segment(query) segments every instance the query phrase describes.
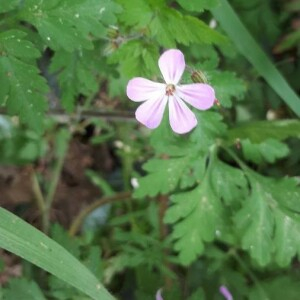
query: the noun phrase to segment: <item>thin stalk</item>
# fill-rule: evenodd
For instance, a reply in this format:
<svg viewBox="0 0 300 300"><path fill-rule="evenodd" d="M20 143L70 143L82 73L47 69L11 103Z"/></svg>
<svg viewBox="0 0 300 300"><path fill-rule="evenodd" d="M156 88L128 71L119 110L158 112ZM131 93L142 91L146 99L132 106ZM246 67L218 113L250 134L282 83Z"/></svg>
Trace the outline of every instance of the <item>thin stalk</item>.
<svg viewBox="0 0 300 300"><path fill-rule="evenodd" d="M160 239L163 243L168 234L168 229L167 225L163 222L165 214L168 208L168 205L169 199L168 195L161 195L157 198L158 200L159 212L159 227ZM164 259L163 263L167 269L169 269L172 273L172 265L167 261L167 257L169 254L169 250L165 248L164 253ZM164 275L164 284L167 290L172 288L172 280L168 275Z"/></svg>
<svg viewBox="0 0 300 300"><path fill-rule="evenodd" d="M49 189L47 194L45 198L45 204L44 211L42 219L43 223L43 230L46 234L49 232L50 220L50 213L51 209L54 199L55 194L60 177L64 163L65 158L68 148L69 147L64 147L63 152L64 150L64 152L60 154L56 163L54 167L52 180L50 183Z"/></svg>
<svg viewBox="0 0 300 300"><path fill-rule="evenodd" d="M32 188L35 198L36 204L39 210L41 215L43 215L45 208L45 200L41 190L40 185L38 181L37 175L35 171L33 169L31 176Z"/></svg>
<svg viewBox="0 0 300 300"><path fill-rule="evenodd" d="M260 283L258 278L256 276L247 265L241 258L235 250L231 250L229 253L237 262L248 275L252 281L258 288L260 291L263 300L270 300L264 289Z"/></svg>
<svg viewBox="0 0 300 300"><path fill-rule="evenodd" d="M123 192L110 196L104 197L94 202L81 211L75 218L72 223L69 230L69 235L72 236L76 235L85 219L89 214L97 208L109 203L113 202L118 201L126 200L131 197L131 192Z"/></svg>

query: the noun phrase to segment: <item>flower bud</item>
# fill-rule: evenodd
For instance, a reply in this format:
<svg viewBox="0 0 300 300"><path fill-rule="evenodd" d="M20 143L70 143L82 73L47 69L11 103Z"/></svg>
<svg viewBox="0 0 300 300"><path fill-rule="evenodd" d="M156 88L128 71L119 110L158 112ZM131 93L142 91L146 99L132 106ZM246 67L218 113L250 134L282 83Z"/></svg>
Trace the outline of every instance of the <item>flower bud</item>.
<svg viewBox="0 0 300 300"><path fill-rule="evenodd" d="M203 72L202 72L198 70L194 70L191 75L191 78L194 83L207 83L207 80Z"/></svg>
<svg viewBox="0 0 300 300"><path fill-rule="evenodd" d="M118 27L114 26L110 26L107 31L107 37L111 39L116 39L119 35L120 33Z"/></svg>

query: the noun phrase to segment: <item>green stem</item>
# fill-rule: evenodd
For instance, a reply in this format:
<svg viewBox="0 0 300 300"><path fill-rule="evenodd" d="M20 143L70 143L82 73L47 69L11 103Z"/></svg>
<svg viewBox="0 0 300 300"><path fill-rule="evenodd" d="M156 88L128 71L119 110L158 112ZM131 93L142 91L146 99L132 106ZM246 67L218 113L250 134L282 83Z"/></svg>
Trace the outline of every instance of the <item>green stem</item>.
<svg viewBox="0 0 300 300"><path fill-rule="evenodd" d="M69 234L72 236L76 235L83 222L88 215L89 214L97 208L102 206L108 203L114 202L115 201L126 200L131 197L131 192L123 192L110 196L104 197L94 202L81 211L78 216L76 216L71 225L69 230Z"/></svg>
<svg viewBox="0 0 300 300"><path fill-rule="evenodd" d="M251 170L231 149L223 146L221 147L236 161L243 171L244 170L245 172L249 172Z"/></svg>
<svg viewBox="0 0 300 300"><path fill-rule="evenodd" d="M37 175L35 171L33 169L31 178L32 184L32 188L35 198L37 206L42 216L45 209L45 200L42 193L39 182L38 181Z"/></svg>
<svg viewBox="0 0 300 300"><path fill-rule="evenodd" d="M262 297L261 298L266 300L270 299L269 298L264 289L260 283L258 278L256 276L251 270L248 266L241 258L235 250L230 250L229 254L233 257L244 270L248 275L252 281L258 288L260 292Z"/></svg>
<svg viewBox="0 0 300 300"><path fill-rule="evenodd" d="M60 177L64 163L66 152L67 154L68 147L64 147L63 149L63 153L60 153L60 154L58 158L54 167L53 173L48 192L45 198L45 204L44 211L42 219L43 226L43 230L46 234L49 232L50 220L50 213L51 209L54 199L55 194Z"/></svg>

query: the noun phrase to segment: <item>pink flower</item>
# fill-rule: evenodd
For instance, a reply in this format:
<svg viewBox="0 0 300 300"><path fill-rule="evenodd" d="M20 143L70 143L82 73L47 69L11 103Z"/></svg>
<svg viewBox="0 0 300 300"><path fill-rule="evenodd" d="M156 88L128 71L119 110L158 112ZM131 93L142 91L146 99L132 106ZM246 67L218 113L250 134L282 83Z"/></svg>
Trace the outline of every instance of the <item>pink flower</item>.
<svg viewBox="0 0 300 300"><path fill-rule="evenodd" d="M197 83L180 85L179 82L185 69L185 61L183 53L176 49L170 49L162 54L159 59L158 64L165 82L166 83L160 83L139 77L134 78L128 82L127 89L127 95L132 101L139 102L143 102L137 109L135 114L138 121L151 129L158 127L162 120L165 108L168 103L169 111L169 119L172 130L177 133L182 134L191 131L197 124L197 120L194 114L188 107L185 102L200 110L206 110L213 106L215 98L215 93L213 88L209 84Z"/></svg>
<svg viewBox="0 0 300 300"><path fill-rule="evenodd" d="M231 294L227 288L227 287L223 285L221 286L220 286L219 290L221 294L225 297L226 300L233 300L233 298Z"/></svg>

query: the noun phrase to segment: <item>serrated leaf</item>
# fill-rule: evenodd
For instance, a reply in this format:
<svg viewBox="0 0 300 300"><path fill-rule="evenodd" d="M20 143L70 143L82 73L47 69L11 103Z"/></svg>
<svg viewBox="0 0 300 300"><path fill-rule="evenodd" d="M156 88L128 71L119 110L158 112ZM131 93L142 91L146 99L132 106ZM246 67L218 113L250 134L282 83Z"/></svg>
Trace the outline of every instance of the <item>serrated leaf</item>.
<svg viewBox="0 0 300 300"><path fill-rule="evenodd" d="M187 156L185 157L181 157L166 159L157 159L155 158L150 160L143 166L144 170L149 174L143 177L138 180L139 186L134 192L134 197L138 198L142 198L148 196L154 197L158 194L166 194L174 190L178 186L182 173L191 157Z"/></svg>
<svg viewBox="0 0 300 300"><path fill-rule="evenodd" d="M243 172L239 169L233 167L217 159L213 163L211 174L211 181L212 187L216 195L223 199L227 205L232 204L235 200L239 200L244 198L248 191L246 178Z"/></svg>
<svg viewBox="0 0 300 300"><path fill-rule="evenodd" d="M219 72L221 71L209 71L211 72L206 72L209 82L214 88L216 93L216 97L223 107L231 107L233 98L238 100L242 99L246 91L246 86L245 82L241 79L237 77L235 73L227 71Z"/></svg>
<svg viewBox="0 0 300 300"><path fill-rule="evenodd" d="M247 160L251 161L257 164L260 164L264 162L273 163L277 160L286 157L289 153L289 149L287 145L277 140L273 139L268 139L258 144L253 144L247 139L241 141L242 149L244 156Z"/></svg>
<svg viewBox="0 0 300 300"><path fill-rule="evenodd" d="M3 53L0 57L0 81L1 87L4 83L6 86L4 89L6 94L1 93L2 99L0 99L0 104L5 105L7 108L9 113L13 115L18 115L23 122L28 124L33 129L40 132L43 128L43 114L46 109L46 102L45 95L48 91L48 88L44 79L44 78L39 75L40 72L36 65L35 59L40 55L38 51L31 42L24 40L25 33L17 30L11 30L0 34L0 53Z"/></svg>
<svg viewBox="0 0 300 300"><path fill-rule="evenodd" d="M128 26L134 26L137 28L141 28L146 27L149 23L153 14L153 11L147 2L148 1L134 0L130 1L124 0L117 0L117 1L123 8L123 13L120 14L119 19L123 23Z"/></svg>
<svg viewBox="0 0 300 300"><path fill-rule="evenodd" d="M157 61L159 56L158 47L154 44L150 44L141 40L133 40L124 44L108 58L109 63L115 63L119 64L119 70L120 74L127 76L128 78L136 76L146 76L150 74L156 75L160 73L159 72ZM122 61L122 64L119 62Z"/></svg>
<svg viewBox="0 0 300 300"><path fill-rule="evenodd" d="M67 51L71 51L82 48L91 49L93 48L93 44L89 35L91 34L97 37L105 35L105 29L101 22L103 15L108 14L106 17L113 23L115 22L114 13L119 11L119 7L110 1L108 0L72 0L41 1L38 2L30 0L25 2L20 18L35 26L46 44L53 49L57 50L61 48Z"/></svg>
<svg viewBox="0 0 300 300"><path fill-rule="evenodd" d="M75 101L79 95L89 96L95 94L99 88L99 73L102 67L101 58L98 51L76 50L71 53L61 50L60 51L56 51L52 59L49 71L56 74L60 89L62 106L69 112L74 109Z"/></svg>
<svg viewBox="0 0 300 300"><path fill-rule="evenodd" d="M300 235L300 219L298 214L294 214L290 215L279 210L275 212L276 225L274 238L275 254L275 258L277 262L280 266L288 266L292 257L293 257L297 254L300 255L300 242L298 238L294 238Z"/></svg>
<svg viewBox="0 0 300 300"><path fill-rule="evenodd" d="M252 190L251 195L245 202L243 207L235 217L237 228L243 232L242 239L242 246L249 251L251 256L261 265L265 265L270 262L272 250L272 238L274 223L274 218L271 210L268 205L265 192L263 188L258 182L254 181L251 185Z"/></svg>
<svg viewBox="0 0 300 300"><path fill-rule="evenodd" d="M196 143L199 148L203 151L208 151L209 147L217 143L217 140L221 138L225 135L227 126L223 123L221 115L215 112L211 111L199 112L201 111L194 111L198 121L198 124L191 134L191 140Z"/></svg>
<svg viewBox="0 0 300 300"><path fill-rule="evenodd" d="M222 215L222 206L220 201L211 189L207 178L197 187L194 190L178 194L171 197L173 204L167 211L164 221L170 224L174 224L173 227L172 237L176 240L175 244L175 248L179 253L179 259L182 264L187 265L193 262L204 250L204 242L211 242L215 237L216 231L219 225L219 221Z"/></svg>
<svg viewBox="0 0 300 300"><path fill-rule="evenodd" d="M192 43L217 44L225 42L226 40L222 35L212 29L202 21L195 17L186 15L182 15L179 11L170 8L168 9L161 9L158 14L154 16L149 26L151 36L157 40L159 44L160 44L166 48L171 48L176 47L176 42L186 45L190 45ZM174 28L177 28L175 35L174 33Z"/></svg>
<svg viewBox="0 0 300 300"><path fill-rule="evenodd" d="M238 139L248 139L254 143L259 143L269 138L271 138L279 140L283 140L289 137L300 137L300 120L276 120L274 121L258 121L246 123L235 127L229 130L227 135L229 142L234 143Z"/></svg>
<svg viewBox="0 0 300 300"><path fill-rule="evenodd" d="M264 266L271 262L273 254L275 254L275 260L279 265L284 266L288 265L293 257L296 253L300 254L300 243L294 238L300 234L300 219L298 214L299 210L300 189L293 179L285 179L277 180L269 178L253 173L247 173L247 176L250 181L251 189L251 194L244 203L242 208L236 215L234 219L241 236L243 248L249 251L250 255L262 266Z"/></svg>

